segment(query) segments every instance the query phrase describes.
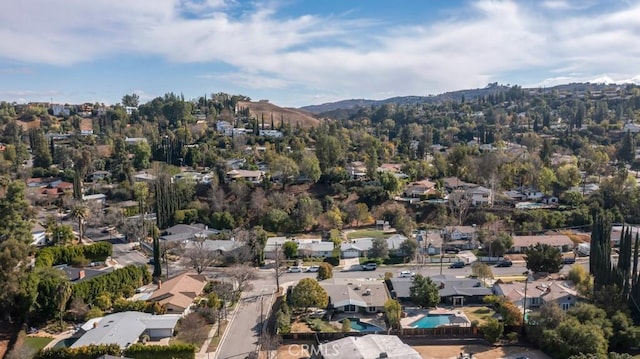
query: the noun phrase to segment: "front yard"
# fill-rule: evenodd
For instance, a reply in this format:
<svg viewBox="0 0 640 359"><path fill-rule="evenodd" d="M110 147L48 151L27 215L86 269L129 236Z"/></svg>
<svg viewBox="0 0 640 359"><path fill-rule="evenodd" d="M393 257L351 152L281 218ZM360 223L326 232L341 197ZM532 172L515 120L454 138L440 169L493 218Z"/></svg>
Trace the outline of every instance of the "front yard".
<svg viewBox="0 0 640 359"><path fill-rule="evenodd" d="M42 349L46 347L50 342L54 340L54 338L52 337L36 336L29 336L24 339L24 345L28 347L34 351L32 352L37 352Z"/></svg>

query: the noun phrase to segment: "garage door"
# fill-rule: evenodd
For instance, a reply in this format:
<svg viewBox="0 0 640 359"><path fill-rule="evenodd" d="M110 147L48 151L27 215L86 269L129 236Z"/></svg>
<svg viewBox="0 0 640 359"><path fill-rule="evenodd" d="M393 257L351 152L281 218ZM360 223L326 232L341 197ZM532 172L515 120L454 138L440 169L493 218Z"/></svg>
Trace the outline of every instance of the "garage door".
<svg viewBox="0 0 640 359"><path fill-rule="evenodd" d="M164 328L160 329L149 329L149 337L152 338L162 338L171 337L172 335L172 329Z"/></svg>

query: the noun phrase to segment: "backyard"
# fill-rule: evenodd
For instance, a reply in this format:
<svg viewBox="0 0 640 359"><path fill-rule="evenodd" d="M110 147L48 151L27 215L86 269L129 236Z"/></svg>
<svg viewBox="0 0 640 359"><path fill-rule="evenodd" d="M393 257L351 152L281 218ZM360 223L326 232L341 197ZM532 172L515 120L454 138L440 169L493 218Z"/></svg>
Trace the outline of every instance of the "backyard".
<svg viewBox="0 0 640 359"><path fill-rule="evenodd" d="M351 240L361 238L386 238L390 235L382 231L376 230L370 230L366 229L364 230L357 230L350 232L347 233L347 239Z"/></svg>
<svg viewBox="0 0 640 359"><path fill-rule="evenodd" d="M483 323L495 314L495 311L485 306L465 306L460 308L471 322L477 321L479 325Z"/></svg>
<svg viewBox="0 0 640 359"><path fill-rule="evenodd" d="M52 337L36 336L29 336L24 339L24 345L28 347L34 351L32 352L37 352L42 349L46 347L50 342L54 340L54 338Z"/></svg>

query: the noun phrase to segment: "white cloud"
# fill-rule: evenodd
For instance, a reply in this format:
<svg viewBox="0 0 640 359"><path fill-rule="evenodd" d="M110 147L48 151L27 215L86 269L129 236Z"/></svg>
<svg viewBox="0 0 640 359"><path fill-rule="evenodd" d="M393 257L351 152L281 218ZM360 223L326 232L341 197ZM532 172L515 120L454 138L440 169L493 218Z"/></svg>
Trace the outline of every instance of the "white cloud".
<svg viewBox="0 0 640 359"><path fill-rule="evenodd" d="M538 3L484 0L476 1L459 16L444 17L433 23L403 23L382 25L374 19L353 18L354 13L347 12L340 16L305 15L285 17L279 8L267 5L238 9L239 2L220 0L79 0L55 1L45 0L17 1L11 0L0 5L0 58L24 64L39 63L68 66L107 57L125 56L131 53L159 56L174 63L198 63L223 62L235 68L231 73L216 73L203 76L251 89L307 89L310 95L330 91L329 97L381 97L391 93L395 95L434 93L468 87L481 87L492 81L519 83L516 73L528 73L526 77L549 78L540 83L608 76L614 79L631 79L638 76L637 59L640 55L640 5L637 1L625 6L619 4L591 13L583 11L594 3L569 0L549 0Z"/></svg>

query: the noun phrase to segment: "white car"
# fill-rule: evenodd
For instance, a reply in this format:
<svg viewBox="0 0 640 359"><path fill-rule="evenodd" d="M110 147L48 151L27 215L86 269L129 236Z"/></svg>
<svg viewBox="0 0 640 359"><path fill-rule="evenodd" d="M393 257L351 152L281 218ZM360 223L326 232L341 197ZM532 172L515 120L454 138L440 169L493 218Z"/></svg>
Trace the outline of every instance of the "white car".
<svg viewBox="0 0 640 359"><path fill-rule="evenodd" d="M318 272L319 270L319 266L317 265L313 265L309 267L308 267L306 271L307 272Z"/></svg>
<svg viewBox="0 0 640 359"><path fill-rule="evenodd" d="M414 272L406 271L402 271L399 273L399 277L402 278L410 278L414 276L415 276L415 274Z"/></svg>
<svg viewBox="0 0 640 359"><path fill-rule="evenodd" d="M303 271L304 270L300 267L298 266L291 266L293 267L289 267L289 270L288 268L287 272L292 273L302 273Z"/></svg>

